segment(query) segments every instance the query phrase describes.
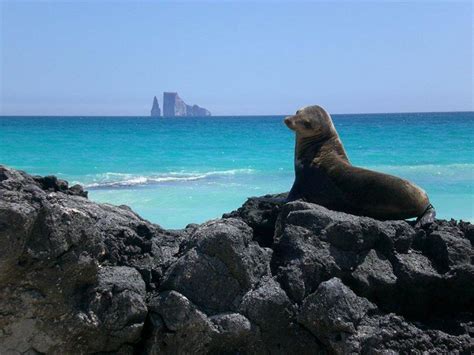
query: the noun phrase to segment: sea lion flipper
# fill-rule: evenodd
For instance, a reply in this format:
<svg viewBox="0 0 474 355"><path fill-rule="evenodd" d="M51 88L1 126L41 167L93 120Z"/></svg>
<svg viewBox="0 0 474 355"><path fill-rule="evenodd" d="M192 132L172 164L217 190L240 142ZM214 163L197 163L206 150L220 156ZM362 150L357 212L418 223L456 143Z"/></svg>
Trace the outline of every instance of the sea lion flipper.
<svg viewBox="0 0 474 355"><path fill-rule="evenodd" d="M415 225L415 227L420 228L418 227L423 227L432 223L433 223L436 215L436 211L434 207L430 204L429 204L425 211L421 216L417 218Z"/></svg>
<svg viewBox="0 0 474 355"><path fill-rule="evenodd" d="M299 183L295 182L292 187L286 199L286 203L294 201L302 198L301 194L299 192L298 184Z"/></svg>

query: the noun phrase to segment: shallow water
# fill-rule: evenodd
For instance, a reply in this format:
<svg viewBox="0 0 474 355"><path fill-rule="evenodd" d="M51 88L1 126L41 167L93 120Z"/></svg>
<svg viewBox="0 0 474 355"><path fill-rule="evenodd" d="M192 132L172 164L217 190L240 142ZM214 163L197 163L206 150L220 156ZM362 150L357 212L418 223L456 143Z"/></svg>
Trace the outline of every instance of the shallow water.
<svg viewBox="0 0 474 355"><path fill-rule="evenodd" d="M227 117L159 119L144 117L5 117L0 117L0 163L41 175L54 174L73 183L81 183L88 189L90 198L95 201L129 205L142 216L167 228L180 228L189 223L197 223L219 216L240 206L249 196L288 191L293 181L293 157L294 135L282 122L283 116ZM411 180L427 191L441 218L474 220L474 112L462 113L415 113L355 115L334 115L333 119L352 164L397 175Z"/></svg>

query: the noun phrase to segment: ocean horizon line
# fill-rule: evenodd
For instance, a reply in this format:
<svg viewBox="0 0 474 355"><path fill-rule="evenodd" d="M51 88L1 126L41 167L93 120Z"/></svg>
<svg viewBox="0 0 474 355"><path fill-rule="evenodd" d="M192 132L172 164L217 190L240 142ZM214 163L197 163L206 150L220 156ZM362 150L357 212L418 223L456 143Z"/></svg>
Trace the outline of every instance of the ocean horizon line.
<svg viewBox="0 0 474 355"><path fill-rule="evenodd" d="M289 113L283 114L257 114L253 115L249 114L241 115L236 114L230 115L223 115L201 116L192 117L182 116L168 116L152 117L149 115L79 115L81 114L73 115L44 115L40 114L36 115L33 114L29 115L9 115L1 114L0 118L28 118L32 117L45 118L56 118L54 117L63 118L67 117L74 118L139 118L162 119L178 119L201 118L211 119L214 118L253 117L257 118L270 117L282 117L294 114L295 113ZM334 116L353 115L377 115L381 114L385 115L398 114L438 114L447 113L445 114L454 113L474 113L474 110L461 110L457 111L409 111L387 112L369 112L347 113L330 113Z"/></svg>

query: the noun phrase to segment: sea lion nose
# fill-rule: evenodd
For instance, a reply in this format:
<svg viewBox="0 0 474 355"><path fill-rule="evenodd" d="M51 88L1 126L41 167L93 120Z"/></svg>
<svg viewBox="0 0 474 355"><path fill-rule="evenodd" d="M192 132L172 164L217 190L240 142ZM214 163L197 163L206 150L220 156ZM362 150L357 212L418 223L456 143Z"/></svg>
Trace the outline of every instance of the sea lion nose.
<svg viewBox="0 0 474 355"><path fill-rule="evenodd" d="M288 126L292 125L291 124L291 116L289 116L284 119L284 123Z"/></svg>

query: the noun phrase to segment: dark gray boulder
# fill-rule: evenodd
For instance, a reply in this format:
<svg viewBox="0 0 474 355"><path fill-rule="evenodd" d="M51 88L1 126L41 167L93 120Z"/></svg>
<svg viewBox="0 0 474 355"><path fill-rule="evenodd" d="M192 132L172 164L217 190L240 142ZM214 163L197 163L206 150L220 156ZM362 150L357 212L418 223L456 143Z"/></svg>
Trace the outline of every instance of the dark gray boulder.
<svg viewBox="0 0 474 355"><path fill-rule="evenodd" d="M337 278L333 278L320 284L316 292L305 298L298 320L329 347L330 352L340 354L359 353L368 354L389 353L425 353L429 354L450 353L471 353L474 349L474 344L472 338L467 332L461 335L451 335L436 329L431 329L411 323L401 317L394 314L385 314L379 310L377 306L366 299L358 296Z"/></svg>
<svg viewBox="0 0 474 355"><path fill-rule="evenodd" d="M250 198L238 209L229 213L224 214L222 218L241 218L245 223L251 227L253 231L254 239L261 245L267 247L271 247L273 243L273 237L275 229L275 224L280 210L287 196L287 192L282 194L272 195L266 195L262 197Z"/></svg>
<svg viewBox="0 0 474 355"><path fill-rule="evenodd" d="M140 337L148 311L145 300L146 294L145 284L139 272L134 268L123 266L101 267L98 271L96 284L84 293L84 298L80 302L85 306L78 316L88 324L93 325L85 337L94 343L88 343L88 347L99 349L103 351L113 351L120 348L124 344L136 342ZM100 328L102 332L98 333L96 328Z"/></svg>
<svg viewBox="0 0 474 355"><path fill-rule="evenodd" d="M70 187L67 181L58 178L54 176L47 176L43 177L39 176L34 176L33 178L40 186L44 190L54 192L62 192L71 195L87 197L87 191L83 190L82 186L77 184Z"/></svg>
<svg viewBox="0 0 474 355"><path fill-rule="evenodd" d="M357 341L349 340L353 334L357 334L357 328L362 319L367 316L370 311L378 308L366 299L359 297L351 290L347 287L337 278L333 278L327 281L322 282L314 293L304 299L298 319L298 321L302 324L333 351L337 353L347 353L360 352L360 345Z"/></svg>
<svg viewBox="0 0 474 355"><path fill-rule="evenodd" d="M265 349L271 353L286 353L290 348L292 352L299 354L313 354L322 351L318 340L307 331L306 329L296 322L297 308L288 297L285 292L275 280L270 278L263 281L258 288L250 291L244 296L240 308L241 313L247 316L250 321L258 327L262 340L265 344Z"/></svg>
<svg viewBox="0 0 474 355"><path fill-rule="evenodd" d="M236 311L244 294L254 286L263 277L270 274L270 266L271 250L259 247L257 243L252 240L252 231L245 223L237 219L224 219L207 222L197 228L191 236L188 250L170 267L164 277L161 290L177 290L209 313L213 314L226 311Z"/></svg>
<svg viewBox="0 0 474 355"><path fill-rule="evenodd" d="M0 166L0 354L116 353L121 354L229 354L402 353L474 353L474 302L473 229L471 223L439 220L424 229L417 229L405 221L380 221L333 211L317 205L299 201L284 204L284 194L251 198L242 207L215 220L178 230L166 230L139 217L129 207L92 203L83 189L53 177L33 177L23 172Z"/></svg>
<svg viewBox="0 0 474 355"><path fill-rule="evenodd" d="M151 335L147 341L146 348L147 352L152 353L172 352L175 353L201 353L207 350L212 339L213 334L218 332L216 327L207 316L206 314L201 311L183 295L175 291L165 291L151 298L148 305L152 322Z"/></svg>

